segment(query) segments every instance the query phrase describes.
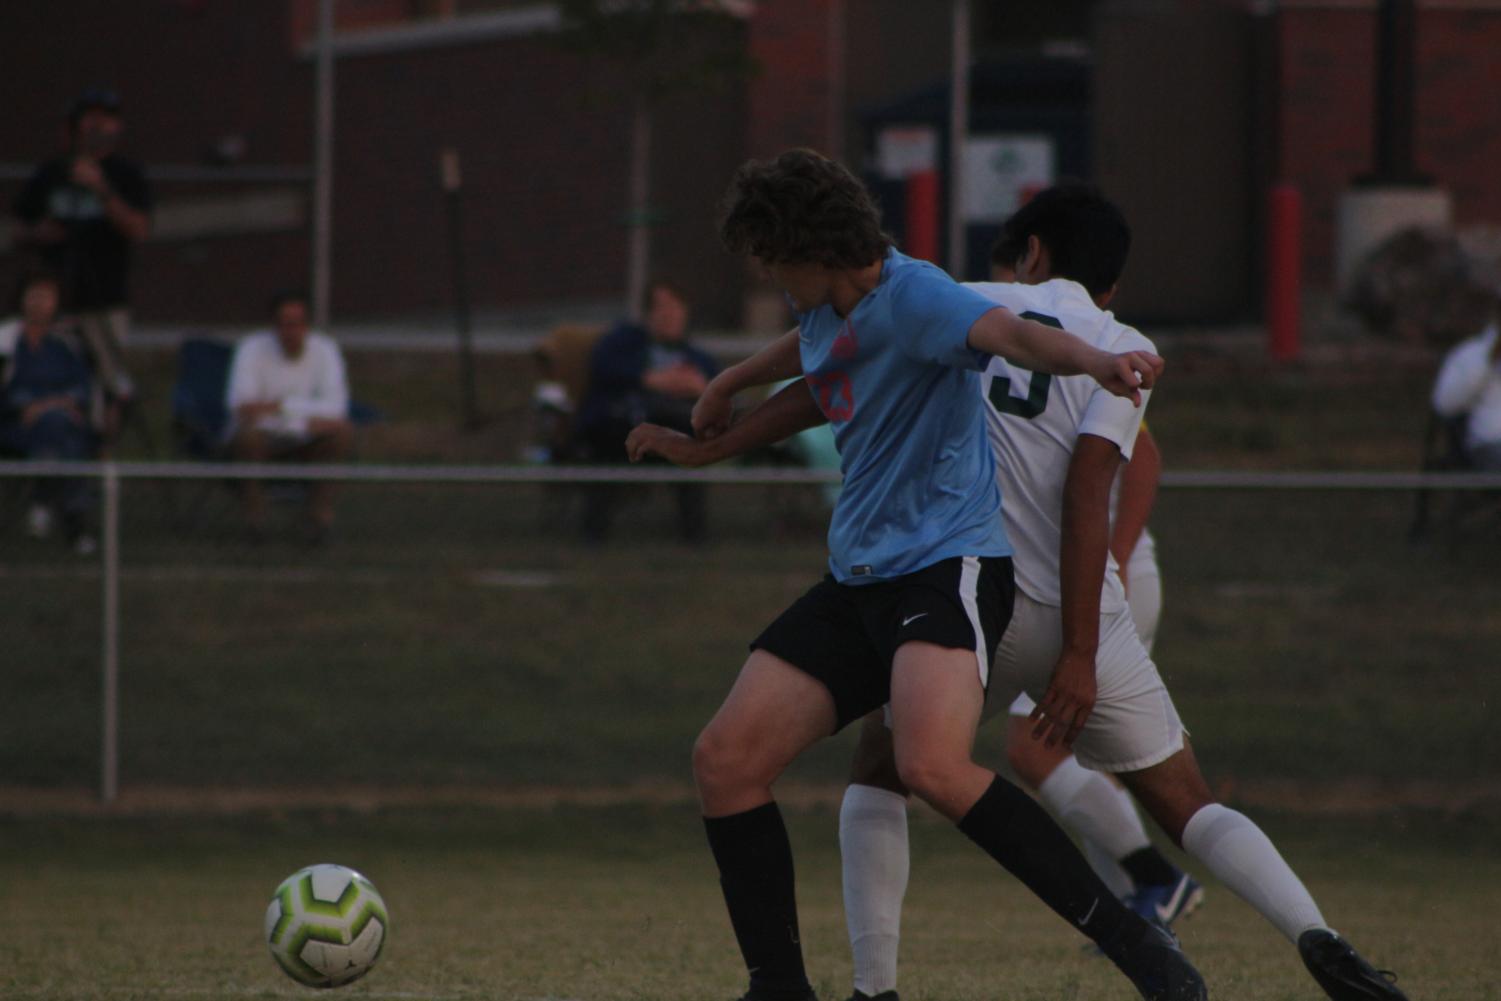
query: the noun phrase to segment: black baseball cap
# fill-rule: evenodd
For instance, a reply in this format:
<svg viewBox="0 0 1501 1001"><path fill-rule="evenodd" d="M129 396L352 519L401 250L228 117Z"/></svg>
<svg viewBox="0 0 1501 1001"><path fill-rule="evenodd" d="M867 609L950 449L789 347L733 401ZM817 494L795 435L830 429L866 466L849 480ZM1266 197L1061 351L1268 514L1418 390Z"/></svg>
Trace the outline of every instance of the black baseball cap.
<svg viewBox="0 0 1501 1001"><path fill-rule="evenodd" d="M122 102L118 93L111 88L103 87L90 87L82 92L72 103L69 109L67 118L70 125L75 125L87 111L103 111L118 115L122 113Z"/></svg>

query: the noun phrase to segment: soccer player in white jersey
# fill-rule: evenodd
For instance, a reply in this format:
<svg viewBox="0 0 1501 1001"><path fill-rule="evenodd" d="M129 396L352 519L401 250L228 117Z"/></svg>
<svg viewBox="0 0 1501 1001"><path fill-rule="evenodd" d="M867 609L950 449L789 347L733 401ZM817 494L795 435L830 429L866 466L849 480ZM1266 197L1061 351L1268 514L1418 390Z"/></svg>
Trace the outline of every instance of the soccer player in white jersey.
<svg viewBox="0 0 1501 1001"><path fill-rule="evenodd" d="M729 249L754 257L789 296L799 327L756 357L711 380L693 415L695 428L723 427L738 389L802 372L802 401L833 424L845 481L829 527L829 574L762 631L724 703L694 744L694 775L727 909L750 979L747 1001L813 1001L798 941L792 854L770 785L801 750L887 703L897 770L903 782L1099 946L1146 999L1203 1001L1203 981L1169 937L1118 902L1057 825L1025 792L973 762L970 752L996 644L1009 616L1012 579L993 452L987 447L978 371L994 355L1062 374L1087 374L1134 401L1154 382L1162 361L1148 351L1108 354L1067 333L1024 319L891 247L869 194L846 168L810 150L743 164L731 184L720 232ZM650 429L627 440L631 459L650 451Z"/></svg>
<svg viewBox="0 0 1501 1001"><path fill-rule="evenodd" d="M1037 704L1023 691L1010 706L1006 742L1007 760L1013 771L1080 838L1082 851L1101 878L1141 916L1168 925L1199 907L1205 893L1193 876L1180 870L1153 845L1127 792L1104 773L1081 766L1067 747L1032 739L1030 717ZM1008 220L991 251L991 277L994 282L1036 284L1058 277L1079 282L1100 309L1106 309L1118 290L1117 280L1129 251L1130 230L1116 208L1092 190L1069 185L1052 188L1031 201ZM1161 454L1143 421L1129 462L1123 463L1110 497L1110 553L1116 564L1137 634L1148 654L1152 651L1161 609L1161 584L1154 539L1147 528L1161 472ZM1066 215L1057 207L1071 203L1076 213L1092 214L1090 254L1065 253L1059 272L1032 219L1057 232ZM995 426L1001 434L1018 424L993 413ZM1039 251L1029 254L1029 237L1037 236ZM858 800L860 786L851 786Z"/></svg>
<svg viewBox="0 0 1501 1001"><path fill-rule="evenodd" d="M1213 801L1166 688L1135 632L1109 549L1109 494L1122 458L1129 458L1141 414L1112 404L1079 380L1046 376L997 360L988 367L982 390L991 405L990 430L1017 557L1015 611L996 657L997 681L1036 698L1034 738L1072 747L1083 763L1117 773L1169 836L1292 940L1313 978L1334 1001L1406 1001L1388 974L1375 970L1326 924L1315 902L1263 832L1248 817ZM873 791L857 808L873 849L845 876L864 883L846 898L860 913L851 928L876 929L898 917L905 886L905 790L888 749L891 735L879 712L866 717L854 770L857 783ZM1034 286L987 284L975 289L1026 317L1059 324L1101 348L1148 350L1146 340L1097 307L1084 287L1064 278ZM697 443L652 429L631 444L687 466L724 458L818 421L804 397L785 389L717 439ZM1048 254L1053 270L1076 270L1070 255L1086 255L1098 247L1089 224L1064 211L1062 227L1039 226L1027 236L1027 257ZM895 1001L894 964L890 983L857 984L854 1001L870 996ZM998 421L1016 419L1017 434L1000 434ZM877 943L895 957L894 933Z"/></svg>

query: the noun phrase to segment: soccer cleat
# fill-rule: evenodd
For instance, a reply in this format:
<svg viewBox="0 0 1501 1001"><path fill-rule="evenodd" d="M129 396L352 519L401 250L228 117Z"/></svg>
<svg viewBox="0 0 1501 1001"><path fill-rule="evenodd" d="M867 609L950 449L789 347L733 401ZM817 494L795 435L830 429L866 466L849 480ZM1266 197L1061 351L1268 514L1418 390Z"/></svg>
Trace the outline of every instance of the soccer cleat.
<svg viewBox="0 0 1501 1001"><path fill-rule="evenodd" d="M1312 976L1328 996L1335 1001L1407 1001L1406 995L1395 986L1396 975L1390 971L1375 969L1344 940L1335 933L1326 929L1313 929L1302 933L1297 943L1300 956Z"/></svg>
<svg viewBox="0 0 1501 1001"><path fill-rule="evenodd" d="M898 993L894 989L881 992L876 995L869 995L857 989L852 994L848 1001L899 1001Z"/></svg>
<svg viewBox="0 0 1501 1001"><path fill-rule="evenodd" d="M788 993L750 990L737 1001L818 1001L817 996L810 987L805 993L798 994Z"/></svg>
<svg viewBox="0 0 1501 1001"><path fill-rule="evenodd" d="M1204 896L1203 886L1186 873L1181 873L1175 882L1166 884L1153 884L1140 886L1126 897L1123 902L1145 920L1170 928L1176 920L1191 913L1202 903Z"/></svg>
<svg viewBox="0 0 1501 1001"><path fill-rule="evenodd" d="M1153 922L1146 922L1144 935L1137 945L1116 960L1116 964L1137 989L1145 1001L1208 1001L1208 991L1203 979L1183 953L1171 932Z"/></svg>

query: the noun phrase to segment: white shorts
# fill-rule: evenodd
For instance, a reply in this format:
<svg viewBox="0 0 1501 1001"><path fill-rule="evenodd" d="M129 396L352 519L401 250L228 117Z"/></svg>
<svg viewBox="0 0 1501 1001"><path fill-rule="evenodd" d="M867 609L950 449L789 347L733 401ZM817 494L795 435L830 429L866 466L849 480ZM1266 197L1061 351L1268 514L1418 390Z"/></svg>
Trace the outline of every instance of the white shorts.
<svg viewBox="0 0 1501 1001"><path fill-rule="evenodd" d="M1106 772L1131 772L1156 765L1182 749L1185 730L1154 663L1138 638L1129 612L1123 610L1101 615L1097 662L1097 695L1094 709L1074 745L1074 754L1083 766ZM990 693L1003 697L1008 690L1022 692L1010 706L1011 715L1027 715L1045 691L1062 646L1061 609L1037 602L1018 590L1015 597L1011 621L999 645L992 671ZM1000 699L987 704L985 719L1001 713Z"/></svg>

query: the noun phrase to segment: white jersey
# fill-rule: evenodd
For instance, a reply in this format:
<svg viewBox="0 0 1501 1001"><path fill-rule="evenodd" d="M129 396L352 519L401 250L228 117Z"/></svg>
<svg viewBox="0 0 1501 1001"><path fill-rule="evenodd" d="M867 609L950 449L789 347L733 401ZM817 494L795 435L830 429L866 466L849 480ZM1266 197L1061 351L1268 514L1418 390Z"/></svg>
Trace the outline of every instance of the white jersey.
<svg viewBox="0 0 1501 1001"><path fill-rule="evenodd" d="M1114 396L1087 376L1058 377L1028 371L997 357L990 362L980 382L985 398L988 436L996 455L1007 533L1013 545L1016 587L1038 603L1060 606L1060 552L1064 486L1077 437L1089 433L1112 441L1129 461L1149 394L1145 391L1140 409L1125 398ZM1094 347L1115 353L1133 350L1155 351L1151 341L1098 307L1081 285L1065 279L1054 279L1041 284L973 283L968 286L1017 314L1066 329ZM1107 554L1107 569L1101 597L1102 615L1126 608L1126 601L1114 558Z"/></svg>

